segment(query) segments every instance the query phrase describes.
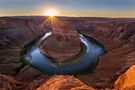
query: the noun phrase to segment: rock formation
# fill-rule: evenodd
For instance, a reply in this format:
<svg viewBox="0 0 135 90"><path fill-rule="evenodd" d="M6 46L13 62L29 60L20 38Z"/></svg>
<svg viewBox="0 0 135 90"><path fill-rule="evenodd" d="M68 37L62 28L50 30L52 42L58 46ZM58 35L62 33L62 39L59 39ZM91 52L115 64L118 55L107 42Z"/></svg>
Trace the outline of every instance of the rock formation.
<svg viewBox="0 0 135 90"><path fill-rule="evenodd" d="M97 37L101 35L103 36L101 37L110 38L111 38L116 41L121 41L121 40L132 43L135 43L135 24L134 20L133 22L128 21L130 22L123 21L123 22L116 21L114 22L96 22L92 23L94 22L85 23L85 22L80 25L80 28L78 24L78 31L84 33L84 32L91 35L91 36L95 36Z"/></svg>
<svg viewBox="0 0 135 90"><path fill-rule="evenodd" d="M37 80L33 80L30 82L31 81L26 82L28 81L20 81L16 80L12 77L7 75L4 75L0 74L0 90L96 90L94 89L93 88L86 85L77 79L72 76L65 76L59 75L53 76L48 80L46 81L44 77L41 78Z"/></svg>
<svg viewBox="0 0 135 90"><path fill-rule="evenodd" d="M94 89L93 88L88 86L84 84L80 81L72 76L67 76L57 75L52 77L47 81L47 82L38 88L36 89L39 90L96 90Z"/></svg>
<svg viewBox="0 0 135 90"><path fill-rule="evenodd" d="M0 90L17 90L17 85L19 85L19 82L13 79L14 78L6 75L4 75L0 74Z"/></svg>
<svg viewBox="0 0 135 90"><path fill-rule="evenodd" d="M127 24L127 26L125 27L124 36L123 34L123 39L130 41L130 42L135 44L135 22L134 22Z"/></svg>
<svg viewBox="0 0 135 90"><path fill-rule="evenodd" d="M70 23L74 23L75 27L78 31L96 39L104 44L108 52L108 53L103 56L97 66L93 74L76 75L78 79L84 83L97 89L98 90L104 90L106 88L112 88L113 84L117 77L118 77L127 70L128 67L135 64L135 44L134 46L135 40L135 35L134 31L135 31L134 25L135 19L125 20L113 19L105 19L85 18L87 19L81 18L63 18L65 22L67 19ZM0 78L0 90L4 89L8 90L34 90L39 87L43 82L44 84L46 80L49 76L45 75L44 77L39 73L38 75L37 71L30 67L24 68L22 70L22 63L20 59L21 58L20 53L22 49L22 48L18 47L18 45L24 46L30 42L43 34L48 31L44 26L41 31L39 26L44 20L44 16L42 19L37 17L29 17L19 18L9 17L11 18L6 17L2 18L1 16L0 21L0 73L6 75L1 75ZM19 80L14 80L13 81L13 76L14 77ZM17 81L22 81L22 85L21 83ZM21 75L20 77L18 76Z"/></svg>
<svg viewBox="0 0 135 90"><path fill-rule="evenodd" d="M52 31L52 35L50 36L46 39L44 41L42 45L40 45L40 49L41 53L42 53L47 56L52 58L54 62L64 62L69 59L75 56L80 53L80 41L79 36L77 32L71 24L67 23L59 23L55 25L54 26Z"/></svg>
<svg viewBox="0 0 135 90"><path fill-rule="evenodd" d="M127 73L122 74L115 82L114 86L115 90L135 90L135 65L131 66L126 72Z"/></svg>

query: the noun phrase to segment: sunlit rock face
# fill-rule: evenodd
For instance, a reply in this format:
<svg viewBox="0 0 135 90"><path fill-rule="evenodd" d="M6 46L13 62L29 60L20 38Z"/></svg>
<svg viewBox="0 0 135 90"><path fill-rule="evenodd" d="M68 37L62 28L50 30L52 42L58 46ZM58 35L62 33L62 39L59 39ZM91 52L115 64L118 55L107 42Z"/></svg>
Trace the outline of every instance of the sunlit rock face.
<svg viewBox="0 0 135 90"><path fill-rule="evenodd" d="M65 76L61 75L55 75L57 76L52 76L49 80L38 88L36 89L39 90L96 90L94 89L93 88L86 85L79 80L75 78L72 76L67 76L69 75Z"/></svg>
<svg viewBox="0 0 135 90"><path fill-rule="evenodd" d="M114 89L117 90L135 90L135 76L134 78L135 72L135 65L132 66L123 74L115 81L114 85Z"/></svg>
<svg viewBox="0 0 135 90"><path fill-rule="evenodd" d="M79 54L80 52L80 41L79 36L77 32L71 24L67 23L57 23L59 24L55 24L52 31L52 35L50 36L45 40L44 41L42 45L40 45L40 49L41 53L49 57L51 57L54 62L62 62L66 61L75 56Z"/></svg>

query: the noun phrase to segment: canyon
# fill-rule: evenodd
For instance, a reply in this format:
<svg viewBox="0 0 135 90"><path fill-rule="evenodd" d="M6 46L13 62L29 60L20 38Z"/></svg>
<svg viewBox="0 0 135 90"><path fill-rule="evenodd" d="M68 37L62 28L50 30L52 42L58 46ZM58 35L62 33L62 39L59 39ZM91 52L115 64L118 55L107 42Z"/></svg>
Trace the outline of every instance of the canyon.
<svg viewBox="0 0 135 90"><path fill-rule="evenodd" d="M103 89L110 90L114 88L114 83L118 77L124 73L128 68L135 64L135 19L129 18L128 19L120 18L83 18L76 17L78 18L68 17L56 17L59 19L63 21L67 21L74 25L76 30L76 32L78 32L93 38L102 43L105 47L107 51L107 53L101 57L94 72L90 73L82 74L80 74L73 77L80 80L81 81L75 80L76 83L80 85L80 82L83 82L83 85L81 84L84 88L88 88L85 90L89 90L98 89L96 90ZM43 23L46 18L47 17L34 17L30 16L32 17L0 17L0 89L17 90L34 90L38 88L38 90L48 90L46 89L39 89L43 87L46 88L48 88L45 83L48 83L51 82L50 77L54 77L42 73L36 69L31 65L24 61L23 57L21 56L23 52L24 47L37 38L43 35L47 32L51 30L50 27L48 27ZM65 76L57 76L53 79L55 81L60 78L65 78L66 81L69 78ZM61 86L64 84L59 84L55 86L63 87ZM60 82L64 82L61 79ZM57 38L57 33L56 36ZM62 89L57 89L60 90ZM69 90L71 89L66 89ZM75 90L77 89L72 89Z"/></svg>

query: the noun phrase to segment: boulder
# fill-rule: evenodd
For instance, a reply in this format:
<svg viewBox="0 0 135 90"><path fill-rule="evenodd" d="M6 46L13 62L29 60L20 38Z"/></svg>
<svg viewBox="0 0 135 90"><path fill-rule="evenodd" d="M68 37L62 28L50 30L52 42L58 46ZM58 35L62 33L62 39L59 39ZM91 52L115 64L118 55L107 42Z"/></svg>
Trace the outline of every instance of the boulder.
<svg viewBox="0 0 135 90"><path fill-rule="evenodd" d="M39 90L96 90L86 85L79 80L75 78L72 76L67 76L69 75L65 76L61 75L58 75L51 77L47 82L38 88L36 89Z"/></svg>
<svg viewBox="0 0 135 90"><path fill-rule="evenodd" d="M135 65L132 66L123 74L115 81L114 88L116 90L135 90Z"/></svg>
<svg viewBox="0 0 135 90"><path fill-rule="evenodd" d="M73 26L68 23L61 23L57 25L54 25L54 27L52 31L52 35L47 38L42 42L44 43L40 45L40 52L45 55L51 58L53 58L51 59L55 62L60 62L69 61L67 60L79 54L80 52L80 41L79 36L77 32L77 31L74 30Z"/></svg>

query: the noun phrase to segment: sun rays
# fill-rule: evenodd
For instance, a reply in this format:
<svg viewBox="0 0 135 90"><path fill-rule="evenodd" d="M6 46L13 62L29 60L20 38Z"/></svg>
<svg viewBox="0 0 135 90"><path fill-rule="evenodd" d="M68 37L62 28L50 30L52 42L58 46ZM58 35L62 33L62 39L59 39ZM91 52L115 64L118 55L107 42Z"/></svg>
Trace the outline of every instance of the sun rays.
<svg viewBox="0 0 135 90"><path fill-rule="evenodd" d="M60 21L55 17L53 16L49 16L45 21L44 23L48 24L52 24L52 25L57 23L58 22Z"/></svg>
<svg viewBox="0 0 135 90"><path fill-rule="evenodd" d="M56 26L62 22L55 17L56 16L60 15L59 14L58 10L54 8L50 8L52 9L47 9L44 13L45 16L49 16L48 17L43 23L43 24L52 28L52 29Z"/></svg>

